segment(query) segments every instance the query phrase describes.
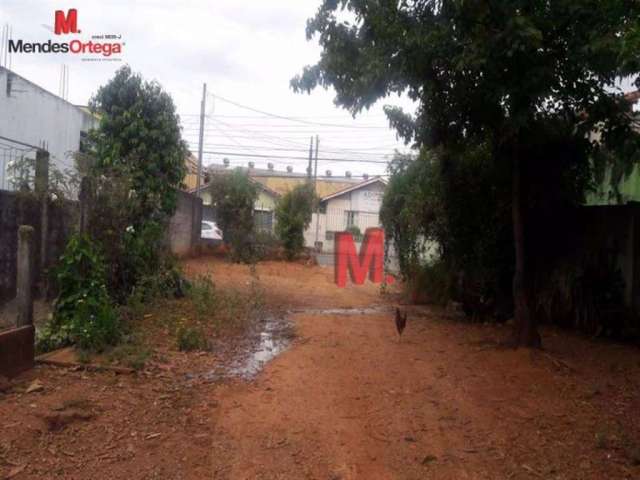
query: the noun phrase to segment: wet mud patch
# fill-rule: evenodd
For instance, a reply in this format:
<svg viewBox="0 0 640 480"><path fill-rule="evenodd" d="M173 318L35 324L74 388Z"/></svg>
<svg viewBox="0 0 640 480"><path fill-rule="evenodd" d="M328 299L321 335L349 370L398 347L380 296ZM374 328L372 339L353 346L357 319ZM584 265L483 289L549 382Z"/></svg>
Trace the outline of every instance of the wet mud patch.
<svg viewBox="0 0 640 480"><path fill-rule="evenodd" d="M358 308L303 308L290 310L290 314L321 315L331 315L338 316L342 315L347 316L354 316L373 315L392 312L394 309L386 305L371 305L373 306Z"/></svg>
<svg viewBox="0 0 640 480"><path fill-rule="evenodd" d="M269 314L258 321L240 338L235 341L223 340L217 340L213 342L212 349L218 357L224 358L224 360L215 365L213 369L198 375L202 379L210 381L216 381L228 379L238 379L248 381L256 377L267 363L286 350L291 344L295 336L293 325L285 315Z"/></svg>

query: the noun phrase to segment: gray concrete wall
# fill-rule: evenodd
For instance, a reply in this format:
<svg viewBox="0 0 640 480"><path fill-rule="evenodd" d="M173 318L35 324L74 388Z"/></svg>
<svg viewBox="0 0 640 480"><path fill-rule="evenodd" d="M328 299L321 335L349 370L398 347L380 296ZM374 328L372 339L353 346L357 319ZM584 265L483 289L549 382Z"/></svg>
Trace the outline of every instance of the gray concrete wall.
<svg viewBox="0 0 640 480"><path fill-rule="evenodd" d="M179 190L176 211L171 219L168 232L170 249L175 255L182 256L186 256L191 254L200 241L201 229L201 225L203 214L203 200L193 195Z"/></svg>
<svg viewBox="0 0 640 480"><path fill-rule="evenodd" d="M31 194L16 192L11 192L0 190L0 304L15 297L16 290L17 238L18 226L27 225L34 227L34 280L43 279L43 274L40 261L41 245L41 203ZM68 237L76 227L77 221L77 202L50 202L48 210L49 219L47 227L47 268L51 267L62 253Z"/></svg>

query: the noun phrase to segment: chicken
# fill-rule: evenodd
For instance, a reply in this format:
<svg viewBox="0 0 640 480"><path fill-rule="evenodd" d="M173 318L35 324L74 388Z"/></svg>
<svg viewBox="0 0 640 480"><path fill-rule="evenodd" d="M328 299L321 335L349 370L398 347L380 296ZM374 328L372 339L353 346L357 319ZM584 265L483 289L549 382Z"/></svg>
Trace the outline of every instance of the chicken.
<svg viewBox="0 0 640 480"><path fill-rule="evenodd" d="M399 308L396 308L395 321L396 326L399 336L399 343L401 339L401 336L406 326L407 318L407 313L402 314Z"/></svg>

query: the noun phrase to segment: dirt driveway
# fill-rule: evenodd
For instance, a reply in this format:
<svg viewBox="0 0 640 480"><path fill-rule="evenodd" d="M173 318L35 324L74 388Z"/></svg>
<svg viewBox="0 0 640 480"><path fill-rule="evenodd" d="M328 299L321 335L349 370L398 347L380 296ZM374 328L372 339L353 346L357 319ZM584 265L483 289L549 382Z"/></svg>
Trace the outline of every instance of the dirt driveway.
<svg viewBox="0 0 640 480"><path fill-rule="evenodd" d="M638 419L640 358L637 349L586 340L556 331L544 331L545 353L502 349L498 342L507 335L506 327L472 325L446 318L442 311L410 309L408 327L402 342L398 343L393 324L393 297L381 297L377 286L352 287L342 290L333 285L331 270L300 265L265 262L256 272L271 304L292 307L297 337L290 349L272 361L254 381L220 385L216 391L212 461L213 479L495 479L510 478L605 479L640 478L640 432ZM218 283L241 284L249 279L249 272L236 266L198 260L187 264L192 274L210 271ZM375 307L364 312L355 307Z"/></svg>
<svg viewBox="0 0 640 480"><path fill-rule="evenodd" d="M40 366L0 387L0 479L29 480L52 478L101 480L302 479L334 480L361 479L640 479L640 354L637 348L588 339L555 330L543 330L544 352L506 350L498 345L508 334L507 327L472 324L448 317L441 310L406 307L410 317L401 343L397 342L392 311L399 298L393 294L381 296L379 286L336 288L329 268L277 262L260 263L254 270L212 258L198 258L185 263L188 276L211 275L217 287L252 292L257 283L271 315L285 315L293 325L295 337L286 349L250 380L209 375L230 364L232 357L224 353L224 344L252 348L248 333L238 340L221 337L222 347L200 352L180 352L169 337L156 346L145 367L132 376L72 368ZM149 313L147 321L164 329L158 318L185 315L183 310Z"/></svg>

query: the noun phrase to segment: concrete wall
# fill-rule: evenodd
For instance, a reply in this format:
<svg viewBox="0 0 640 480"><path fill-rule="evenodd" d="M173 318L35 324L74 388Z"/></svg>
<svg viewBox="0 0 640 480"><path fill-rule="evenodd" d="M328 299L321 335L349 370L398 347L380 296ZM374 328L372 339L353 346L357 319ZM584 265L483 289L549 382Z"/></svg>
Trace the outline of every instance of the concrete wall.
<svg viewBox="0 0 640 480"><path fill-rule="evenodd" d="M0 304L15 297L16 281L17 230L20 225L30 225L35 229L34 242L34 267L36 279L42 275L40 258L41 232L41 204L32 195L15 192L0 191ZM50 202L48 210L49 217L47 239L47 268L51 267L63 252L68 236L73 232L77 225L78 215L78 205L74 202Z"/></svg>
<svg viewBox="0 0 640 480"><path fill-rule="evenodd" d="M203 204L202 199L194 195L179 190L178 195L177 209L170 221L168 234L169 238L169 243L171 250L175 255L184 256L191 254L200 241L201 231L201 225L203 213Z"/></svg>
<svg viewBox="0 0 640 480"><path fill-rule="evenodd" d="M87 132L97 125L97 119L86 110L68 102L7 69L0 67L0 135L29 144L39 146L45 141L50 154L51 164L60 170L75 167L71 154L79 150L81 132ZM5 185L0 185L0 189L8 189L8 183L5 178Z"/></svg>

